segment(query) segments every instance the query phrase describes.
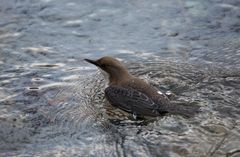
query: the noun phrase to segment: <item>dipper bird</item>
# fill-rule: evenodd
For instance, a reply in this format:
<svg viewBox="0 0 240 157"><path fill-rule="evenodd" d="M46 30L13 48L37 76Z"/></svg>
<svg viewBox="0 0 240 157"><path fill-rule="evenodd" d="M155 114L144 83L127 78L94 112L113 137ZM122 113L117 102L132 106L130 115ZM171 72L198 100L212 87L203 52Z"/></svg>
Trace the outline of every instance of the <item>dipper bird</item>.
<svg viewBox="0 0 240 157"><path fill-rule="evenodd" d="M127 112L132 113L135 120L137 116L149 116L153 117L160 116L166 113L174 114L178 114L183 116L190 117L199 111L199 106L188 106L172 104L168 98L164 93L160 91L148 84L144 81L138 78L131 75L121 62L109 56L105 56L97 60L84 59L88 62L98 67L104 72L108 75L109 82L108 87L104 90L106 99L110 102L110 104L123 110Z"/></svg>

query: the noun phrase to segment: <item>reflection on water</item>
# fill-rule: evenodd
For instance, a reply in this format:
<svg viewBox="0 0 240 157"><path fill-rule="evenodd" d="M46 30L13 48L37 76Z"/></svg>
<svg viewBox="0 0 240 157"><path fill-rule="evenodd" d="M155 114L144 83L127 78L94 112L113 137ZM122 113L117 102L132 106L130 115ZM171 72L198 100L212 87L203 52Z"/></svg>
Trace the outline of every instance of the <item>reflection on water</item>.
<svg viewBox="0 0 240 157"><path fill-rule="evenodd" d="M126 0L117 2L101 0L97 1L68 1L64 0L56 1L50 0L32 1L26 0L20 1L2 0L0 9L0 156L166 156L217 156L228 156L235 157L240 155L240 129L239 124L240 106L240 45L239 32L240 3L236 0L227 1L223 0L188 1L176 0L132 1ZM141 119L135 122L130 115L109 105L105 100L103 92L105 85L102 75L92 66L84 62L83 58L96 58L107 55L111 55L122 60L127 66L131 73L147 81L164 92L171 92L171 101L189 105L200 105L202 112L193 118L188 119L175 115L167 115L163 117Z"/></svg>

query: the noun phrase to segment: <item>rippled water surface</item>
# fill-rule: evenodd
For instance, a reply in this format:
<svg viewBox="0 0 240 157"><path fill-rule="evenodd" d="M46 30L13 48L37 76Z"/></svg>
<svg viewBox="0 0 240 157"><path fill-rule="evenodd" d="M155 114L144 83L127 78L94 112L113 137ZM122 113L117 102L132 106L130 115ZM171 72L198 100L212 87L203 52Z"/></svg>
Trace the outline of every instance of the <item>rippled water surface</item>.
<svg viewBox="0 0 240 157"><path fill-rule="evenodd" d="M97 157L130 156L199 157L211 156L218 157L224 156L231 157L240 156L240 30L240 0L136 0L124 0L120 1L104 0L0 0L0 156L39 156L43 157L52 156L92 156ZM164 92L171 92L171 101L187 105L200 105L202 112L193 118L186 118L175 115L168 115L161 117L134 121L131 116L108 105L103 94L105 86L104 79L95 67L83 61L84 57L94 59L109 55L120 59L125 63L131 73L147 81Z"/></svg>

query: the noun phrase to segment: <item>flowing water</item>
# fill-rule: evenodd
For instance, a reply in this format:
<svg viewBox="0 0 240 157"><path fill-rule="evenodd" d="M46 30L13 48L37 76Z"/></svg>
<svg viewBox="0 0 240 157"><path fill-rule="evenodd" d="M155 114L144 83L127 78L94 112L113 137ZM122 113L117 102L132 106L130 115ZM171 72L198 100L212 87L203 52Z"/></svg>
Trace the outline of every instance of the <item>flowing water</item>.
<svg viewBox="0 0 240 157"><path fill-rule="evenodd" d="M120 156L133 157L146 156L181 157L204 157L208 156L221 157L235 157L240 156L240 6L239 0L136 0L124 0L118 1L106 0L0 0L0 156L17 156L21 157L36 156L46 157L50 156L71 157L75 156L108 157ZM164 92L172 92L170 100L187 105L199 105L202 112L192 118L186 118L175 115L168 115L151 119L133 120L131 116L109 106L106 101L103 93L105 86L104 79L95 67L85 62L84 58L96 59L107 54L120 59L126 64L131 73L147 81Z"/></svg>

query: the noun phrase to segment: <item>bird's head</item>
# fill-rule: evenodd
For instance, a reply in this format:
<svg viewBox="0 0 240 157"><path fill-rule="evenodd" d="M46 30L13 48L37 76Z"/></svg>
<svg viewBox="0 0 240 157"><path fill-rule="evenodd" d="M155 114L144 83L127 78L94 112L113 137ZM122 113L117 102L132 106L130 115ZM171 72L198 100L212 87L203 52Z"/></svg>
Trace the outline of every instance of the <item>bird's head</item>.
<svg viewBox="0 0 240 157"><path fill-rule="evenodd" d="M121 62L114 58L107 56L106 56L96 60L87 59L83 59L86 61L92 64L93 64L98 67L102 70L108 74L109 78L110 84L114 82L117 82L126 78L130 77L130 75L127 70Z"/></svg>

